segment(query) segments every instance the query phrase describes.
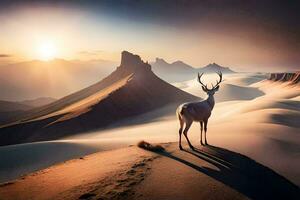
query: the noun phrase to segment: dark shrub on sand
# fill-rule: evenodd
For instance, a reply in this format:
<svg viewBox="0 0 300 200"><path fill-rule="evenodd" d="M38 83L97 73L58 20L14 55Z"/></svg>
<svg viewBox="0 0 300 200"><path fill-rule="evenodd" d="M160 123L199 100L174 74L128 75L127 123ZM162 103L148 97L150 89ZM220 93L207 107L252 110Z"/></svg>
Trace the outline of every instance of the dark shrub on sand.
<svg viewBox="0 0 300 200"><path fill-rule="evenodd" d="M143 149L150 151L157 152L161 152L165 150L161 145L153 145L143 140L139 142L138 142L137 146Z"/></svg>

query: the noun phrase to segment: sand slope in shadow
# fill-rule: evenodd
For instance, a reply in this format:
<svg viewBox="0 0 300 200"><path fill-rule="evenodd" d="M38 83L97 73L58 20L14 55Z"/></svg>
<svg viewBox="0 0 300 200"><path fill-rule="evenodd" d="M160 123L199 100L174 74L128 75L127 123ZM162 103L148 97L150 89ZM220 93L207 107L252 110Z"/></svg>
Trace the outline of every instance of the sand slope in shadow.
<svg viewBox="0 0 300 200"><path fill-rule="evenodd" d="M293 184L283 177L266 167L243 155L215 146L206 146L192 150L188 149L181 151L177 149L177 144L171 148L167 148L167 152L158 153L163 158L153 162L151 174L136 190L136 199L243 199L247 198L254 199L298 199L300 194L300 188Z"/></svg>

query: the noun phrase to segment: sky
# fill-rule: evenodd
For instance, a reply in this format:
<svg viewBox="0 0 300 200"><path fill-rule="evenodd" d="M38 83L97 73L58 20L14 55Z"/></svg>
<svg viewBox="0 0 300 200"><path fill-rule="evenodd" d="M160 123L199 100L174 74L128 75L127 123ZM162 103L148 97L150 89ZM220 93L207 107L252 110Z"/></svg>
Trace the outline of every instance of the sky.
<svg viewBox="0 0 300 200"><path fill-rule="evenodd" d="M157 57L163 58L169 62L181 60L195 67L201 67L213 62L245 71L300 70L300 11L300 5L298 1L230 0L226 1L210 0L197 1L191 0L181 0L149 1L143 0L63 1L5 1L0 2L0 20L1 24L0 39L0 66L7 63L38 59L47 60L57 57L70 60L77 59L81 60L100 59L119 61L121 50L127 50L140 55L145 60L152 61Z"/></svg>

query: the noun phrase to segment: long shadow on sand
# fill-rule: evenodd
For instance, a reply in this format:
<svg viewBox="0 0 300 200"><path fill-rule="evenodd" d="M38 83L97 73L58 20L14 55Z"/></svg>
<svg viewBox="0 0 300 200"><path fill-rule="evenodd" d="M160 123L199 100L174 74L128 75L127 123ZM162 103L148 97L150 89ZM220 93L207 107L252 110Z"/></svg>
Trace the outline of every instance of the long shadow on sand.
<svg viewBox="0 0 300 200"><path fill-rule="evenodd" d="M225 184L246 196L252 199L300 199L300 188L270 169L243 155L218 147L209 145L200 149L190 150L183 150L183 151L211 164L218 168L219 170L212 169L207 167L203 167L190 161L186 156L174 155L174 153L166 152L160 152L159 154L180 162Z"/></svg>

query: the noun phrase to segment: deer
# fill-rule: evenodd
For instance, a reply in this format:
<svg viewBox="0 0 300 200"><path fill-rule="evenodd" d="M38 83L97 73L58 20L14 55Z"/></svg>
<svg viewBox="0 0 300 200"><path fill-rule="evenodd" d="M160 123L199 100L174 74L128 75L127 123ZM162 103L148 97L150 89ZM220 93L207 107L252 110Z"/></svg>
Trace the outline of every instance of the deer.
<svg viewBox="0 0 300 200"><path fill-rule="evenodd" d="M200 137L200 144L203 145L202 138L203 126L204 124L204 133L205 145L208 145L206 136L208 120L211 115L213 109L215 104L214 95L219 89L219 85L222 81L222 73L220 72L215 72L219 75L219 80L217 80L215 85L211 84L213 88L209 89L201 80L201 76L202 77L204 73L198 73L198 81L201 85L203 91L209 96L204 100L196 102L190 102L182 104L177 108L176 113L179 120L180 125L179 132L179 149L181 150L183 149L181 145L181 137L182 133L183 133L188 143L189 147L193 150L194 150L194 148L190 141L188 137L188 131L194 121L200 123L200 127L201 132ZM183 128L185 124L185 128L183 130Z"/></svg>

